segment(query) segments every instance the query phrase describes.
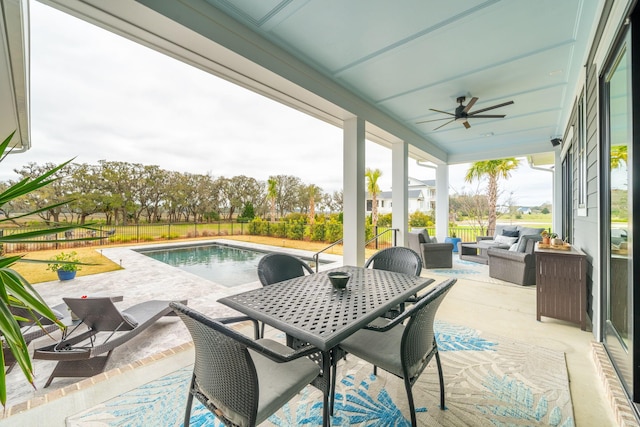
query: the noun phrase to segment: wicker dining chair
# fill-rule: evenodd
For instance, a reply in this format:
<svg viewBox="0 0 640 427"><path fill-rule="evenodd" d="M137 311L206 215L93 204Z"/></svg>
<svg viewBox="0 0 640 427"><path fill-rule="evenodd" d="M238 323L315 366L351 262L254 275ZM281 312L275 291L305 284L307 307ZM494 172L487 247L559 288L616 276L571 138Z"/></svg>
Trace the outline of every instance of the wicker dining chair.
<svg viewBox="0 0 640 427"><path fill-rule="evenodd" d="M306 263L302 260L292 255L281 253L270 253L261 258L258 264L257 270L259 279L262 285L266 286L294 278L304 276L305 273L312 274L314 273L313 269ZM264 337L264 331L265 327L263 323L261 327L260 337Z"/></svg>
<svg viewBox="0 0 640 427"><path fill-rule="evenodd" d="M435 356L438 370L440 387L440 408L445 410L444 379L434 329L434 321L437 310L447 293L456 282L454 278L442 282L426 294L422 295L417 302L399 316L383 325L378 321L358 331L340 343L339 349L362 359L374 365L374 375L377 374L377 366L404 380L409 404L412 426L417 426L412 388L415 383L432 358ZM335 396L335 377L333 378L331 396ZM408 319L406 326L402 322Z"/></svg>
<svg viewBox="0 0 640 427"><path fill-rule="evenodd" d="M184 322L192 337L195 349L195 363L187 401L184 422L185 427L189 426L194 396L223 423L228 426L254 426L263 422L292 398L319 375L320 367L305 356L318 351L315 347L310 346L296 351L284 345L268 339L253 340L227 326L226 324L249 320L254 322L255 333L258 333L257 322L247 317L239 317L223 319L212 319L180 303L172 302L171 306Z"/></svg>
<svg viewBox="0 0 640 427"><path fill-rule="evenodd" d="M364 265L365 268L371 268L419 276L422 269L422 261L419 254L407 247L396 246L380 250L370 257ZM384 317L389 318L394 318L404 311L405 304L403 303L385 313Z"/></svg>
<svg viewBox="0 0 640 427"><path fill-rule="evenodd" d="M422 269L422 261L418 253L408 247L396 246L380 250L370 257L365 264L365 268L371 267L377 269L413 275L419 276Z"/></svg>
<svg viewBox="0 0 640 427"><path fill-rule="evenodd" d="M266 255L259 261L257 269L259 279L262 285L265 286L286 280L305 275L305 273L312 274L314 273L311 267L302 260L292 255L281 253L271 253Z"/></svg>

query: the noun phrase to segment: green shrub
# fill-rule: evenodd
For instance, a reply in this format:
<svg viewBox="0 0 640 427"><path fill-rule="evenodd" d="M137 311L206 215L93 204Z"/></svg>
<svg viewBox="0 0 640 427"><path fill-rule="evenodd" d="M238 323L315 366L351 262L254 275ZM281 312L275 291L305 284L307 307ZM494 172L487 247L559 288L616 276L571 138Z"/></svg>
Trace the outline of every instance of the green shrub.
<svg viewBox="0 0 640 427"><path fill-rule="evenodd" d="M251 235L259 235L261 234L262 224L264 221L260 218L254 218L249 224L248 229L248 233Z"/></svg>
<svg viewBox="0 0 640 427"><path fill-rule="evenodd" d="M374 229L372 225L367 223L365 226L365 242L367 242L373 238L374 236Z"/></svg>
<svg viewBox="0 0 640 427"><path fill-rule="evenodd" d="M311 226L310 237L311 241L324 241L325 237L325 231L326 227L324 223L322 221Z"/></svg>
<svg viewBox="0 0 640 427"><path fill-rule="evenodd" d="M393 214L389 213L387 214L379 215L377 225L380 227L385 227L390 228L392 225L392 215Z"/></svg>
<svg viewBox="0 0 640 427"><path fill-rule="evenodd" d="M343 224L336 219L338 218L331 218L326 225L325 234L325 238L327 242L332 243L343 238Z"/></svg>
<svg viewBox="0 0 640 427"><path fill-rule="evenodd" d="M432 216L420 211L416 211L410 215L409 220L409 225L412 227L429 227L434 225L434 220Z"/></svg>
<svg viewBox="0 0 640 427"><path fill-rule="evenodd" d="M286 222L278 222L274 224L272 224L271 231L271 236L282 238L286 238L287 234L288 226Z"/></svg>
<svg viewBox="0 0 640 427"><path fill-rule="evenodd" d="M292 222L289 226L286 237L293 240L301 240L304 238L305 226L305 222L302 220L298 220Z"/></svg>

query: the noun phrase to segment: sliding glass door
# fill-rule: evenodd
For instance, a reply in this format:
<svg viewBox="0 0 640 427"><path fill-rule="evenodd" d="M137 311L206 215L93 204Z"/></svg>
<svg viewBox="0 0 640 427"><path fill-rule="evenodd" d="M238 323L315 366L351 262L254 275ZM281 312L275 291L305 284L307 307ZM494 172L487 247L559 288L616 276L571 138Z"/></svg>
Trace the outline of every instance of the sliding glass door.
<svg viewBox="0 0 640 427"><path fill-rule="evenodd" d="M634 337L633 241L632 237L633 223L633 160L632 87L630 37L628 34L622 41L616 53L603 76L602 86L603 128L603 140L602 155L605 187L608 191L604 198L603 215L603 261L605 301L604 343L629 394L634 397L634 375L633 370Z"/></svg>

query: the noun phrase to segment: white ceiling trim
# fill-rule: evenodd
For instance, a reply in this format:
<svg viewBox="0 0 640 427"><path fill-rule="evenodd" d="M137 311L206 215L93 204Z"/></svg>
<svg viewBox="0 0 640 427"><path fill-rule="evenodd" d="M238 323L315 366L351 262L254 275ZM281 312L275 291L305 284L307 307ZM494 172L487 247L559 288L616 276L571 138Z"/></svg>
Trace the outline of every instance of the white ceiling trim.
<svg viewBox="0 0 640 427"><path fill-rule="evenodd" d="M27 0L0 0L0 142L15 131L9 147L13 147L12 153L19 153L27 150L31 147L30 136L29 55L29 12Z"/></svg>

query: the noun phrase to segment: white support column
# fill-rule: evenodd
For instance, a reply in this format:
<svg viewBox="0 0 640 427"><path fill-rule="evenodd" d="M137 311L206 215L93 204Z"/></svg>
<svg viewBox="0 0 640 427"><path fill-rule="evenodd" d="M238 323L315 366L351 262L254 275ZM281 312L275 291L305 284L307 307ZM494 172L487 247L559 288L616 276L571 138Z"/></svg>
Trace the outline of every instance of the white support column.
<svg viewBox="0 0 640 427"><path fill-rule="evenodd" d="M449 168L447 164L438 164L436 170L436 210L435 214L436 228L436 236L439 242L443 242L448 235L449 215L449 197L448 193L449 185Z"/></svg>
<svg viewBox="0 0 640 427"><path fill-rule="evenodd" d="M366 196L365 185L365 121L357 117L344 120L343 137L343 178L344 184L343 205L343 235L344 239L343 260L345 265L363 266L365 259L365 200Z"/></svg>
<svg viewBox="0 0 640 427"><path fill-rule="evenodd" d="M562 166L561 151L559 150L555 150L554 167L552 174L552 222L551 229L559 234L562 227ZM566 236L559 236L564 238Z"/></svg>
<svg viewBox="0 0 640 427"><path fill-rule="evenodd" d="M408 229L408 143L401 141L393 144L392 149L392 228L399 230L397 237L397 246L406 246L406 237Z"/></svg>

